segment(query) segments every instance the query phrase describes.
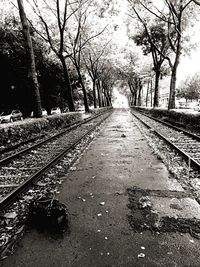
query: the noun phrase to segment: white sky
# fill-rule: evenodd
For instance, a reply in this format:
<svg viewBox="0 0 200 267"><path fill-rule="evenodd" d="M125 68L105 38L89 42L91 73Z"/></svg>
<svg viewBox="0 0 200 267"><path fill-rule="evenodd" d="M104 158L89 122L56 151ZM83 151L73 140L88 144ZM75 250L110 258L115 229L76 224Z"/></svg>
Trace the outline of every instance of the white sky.
<svg viewBox="0 0 200 267"><path fill-rule="evenodd" d="M113 107L116 108L127 108L129 107L128 100L126 96L120 93L119 92L116 87L115 89L114 87L113 92Z"/></svg>

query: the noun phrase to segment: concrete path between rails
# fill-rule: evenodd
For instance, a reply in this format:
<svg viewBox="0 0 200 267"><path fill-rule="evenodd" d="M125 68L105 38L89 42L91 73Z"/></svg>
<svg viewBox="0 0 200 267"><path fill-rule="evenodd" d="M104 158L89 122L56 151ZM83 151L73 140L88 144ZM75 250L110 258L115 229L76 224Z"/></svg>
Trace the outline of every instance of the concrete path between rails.
<svg viewBox="0 0 200 267"><path fill-rule="evenodd" d="M198 239L193 238L188 234L170 231L153 231L150 218L155 214L157 219L152 223L159 224L163 217L167 218L198 219L200 212L198 203L187 194L176 180L172 178L164 164L157 157L147 143L147 141L135 124L135 120L128 110L115 110L103 125L102 129L72 170L67 174L58 197L60 201L68 206L70 214L70 233L65 233L61 239L54 239L49 236L32 231L28 232L23 238L15 253L2 262L2 266L17 267L72 267L105 267L114 266L118 267L149 266L200 266L200 243ZM147 206L152 210L149 214L144 212Z"/></svg>

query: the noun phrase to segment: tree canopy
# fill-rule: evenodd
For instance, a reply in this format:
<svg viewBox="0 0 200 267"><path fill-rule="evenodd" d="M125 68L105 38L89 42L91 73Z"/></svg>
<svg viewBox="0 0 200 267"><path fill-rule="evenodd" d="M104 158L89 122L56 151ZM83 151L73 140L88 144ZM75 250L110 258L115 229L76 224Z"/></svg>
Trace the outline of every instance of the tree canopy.
<svg viewBox="0 0 200 267"><path fill-rule="evenodd" d="M169 96L168 108L174 108L177 83L177 71L184 53L191 50L191 44L187 29L198 23L197 17L200 6L199 1L179 0L160 0L159 4L155 1L130 0L126 1L118 0L107 1L97 0L58 0L52 1L40 0L24 1L24 8L30 31L30 35L33 47L36 77L38 82L41 105L47 109L49 114L52 106L68 107L70 111L74 111L81 102L88 113L90 106L96 107L111 105L112 91L115 85L122 85L119 89L129 96L132 104L137 105L145 104L141 97L146 91L146 103L150 90L154 100L151 104L155 107L159 106L160 93L160 81L164 75L172 78L168 88ZM0 24L0 66L3 82L2 96L0 103L1 110L19 107L27 117L35 107L34 92L29 79L28 70L28 57L23 45L25 41L20 19L16 12L18 8L16 0L9 2L2 0L0 4L1 19Z"/></svg>

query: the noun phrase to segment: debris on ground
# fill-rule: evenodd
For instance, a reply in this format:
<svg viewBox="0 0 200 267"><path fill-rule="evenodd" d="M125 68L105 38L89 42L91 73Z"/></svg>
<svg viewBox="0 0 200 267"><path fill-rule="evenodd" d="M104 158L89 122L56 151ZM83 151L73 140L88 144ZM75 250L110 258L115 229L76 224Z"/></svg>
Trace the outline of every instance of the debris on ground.
<svg viewBox="0 0 200 267"><path fill-rule="evenodd" d="M28 223L35 228L40 231L44 232L57 233L61 233L67 230L68 226L69 219L69 215L66 206L58 201L55 197L54 195L50 196L45 196L44 194L44 196L37 198L29 204L29 214Z"/></svg>
<svg viewBox="0 0 200 267"><path fill-rule="evenodd" d="M158 211L153 210L152 205L150 200L152 196L160 198L160 197L168 199L174 201L175 198L180 199L189 197L187 192L183 192L163 190L157 190L143 189L135 187L127 189L129 201L128 205L127 205L130 210L130 214L128 216L129 223L133 231L140 233L149 229L152 233L159 234L163 232L171 232L188 233L195 238L200 239L200 220L194 217L194 218L191 217L185 218L173 213L170 216L164 215L161 216ZM180 207L176 205L176 210L180 211Z"/></svg>
<svg viewBox="0 0 200 267"><path fill-rule="evenodd" d="M145 254L144 253L140 253L139 255L138 253L138 258L144 258L145 256Z"/></svg>
<svg viewBox="0 0 200 267"><path fill-rule="evenodd" d="M17 213L15 212L12 212L4 214L4 218L9 219L15 219L17 217Z"/></svg>

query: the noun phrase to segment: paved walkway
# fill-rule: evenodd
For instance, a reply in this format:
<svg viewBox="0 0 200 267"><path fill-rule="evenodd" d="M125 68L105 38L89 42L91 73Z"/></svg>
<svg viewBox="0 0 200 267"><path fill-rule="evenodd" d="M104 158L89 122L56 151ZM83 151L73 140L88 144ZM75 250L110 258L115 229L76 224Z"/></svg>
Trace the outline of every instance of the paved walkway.
<svg viewBox="0 0 200 267"><path fill-rule="evenodd" d="M125 110L116 110L104 124L100 133L90 145L76 166L76 170L72 171L66 175L66 179L62 187L59 199L67 205L71 215L71 233L64 235L62 239L56 240L35 231L26 234L21 242L20 246L15 253L3 262L3 266L58 267L78 266L85 267L103 267L116 266L120 267L147 266L200 266L200 258L199 241L191 238L189 234L170 233L153 234L149 231L135 233L130 227L128 219L131 210L126 206L129 202L127 190L133 186L142 189L174 191L183 192L182 188L176 181L169 177L169 173L163 164L152 152L146 141L134 123L134 118ZM146 254L144 258L139 258L140 253Z"/></svg>

